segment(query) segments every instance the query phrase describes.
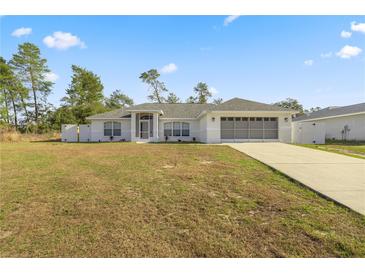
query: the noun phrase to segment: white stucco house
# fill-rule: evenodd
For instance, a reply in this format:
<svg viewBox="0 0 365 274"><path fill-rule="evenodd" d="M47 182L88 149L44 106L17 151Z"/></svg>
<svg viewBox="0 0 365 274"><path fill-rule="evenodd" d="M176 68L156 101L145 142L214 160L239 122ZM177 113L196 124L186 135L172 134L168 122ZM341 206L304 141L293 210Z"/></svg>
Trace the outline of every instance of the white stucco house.
<svg viewBox="0 0 365 274"><path fill-rule="evenodd" d="M325 143L325 140L342 140L365 141L365 103L358 104L341 107L330 107L314 112L297 117L293 119L292 140L295 143L317 143L321 144Z"/></svg>
<svg viewBox="0 0 365 274"><path fill-rule="evenodd" d="M292 116L296 111L267 104L236 98L234 98L218 105L210 104L192 104L184 103L170 104L146 103L95 115L88 117L91 125L80 125L79 130L79 141L90 142L112 142L126 141L149 142L180 141L194 141L206 143L261 141L278 141L288 143L292 143ZM75 142L75 132L78 126L72 125L63 125L62 132L62 142Z"/></svg>

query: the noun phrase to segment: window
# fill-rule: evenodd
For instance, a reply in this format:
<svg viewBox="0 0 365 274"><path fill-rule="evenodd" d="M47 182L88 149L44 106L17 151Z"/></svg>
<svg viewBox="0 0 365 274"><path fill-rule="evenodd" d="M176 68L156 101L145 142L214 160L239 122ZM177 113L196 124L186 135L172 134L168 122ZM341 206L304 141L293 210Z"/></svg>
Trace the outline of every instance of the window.
<svg viewBox="0 0 365 274"><path fill-rule="evenodd" d="M104 136L112 136L112 122L104 122Z"/></svg>
<svg viewBox="0 0 365 274"><path fill-rule="evenodd" d="M121 136L121 123L119 122L113 122L113 136Z"/></svg>
<svg viewBox="0 0 365 274"><path fill-rule="evenodd" d="M258 117L257 116L256 121L262 121L262 118L260 117Z"/></svg>
<svg viewBox="0 0 365 274"><path fill-rule="evenodd" d="M172 124L171 122L169 123L165 123L164 126L164 136L172 136Z"/></svg>
<svg viewBox="0 0 365 274"><path fill-rule="evenodd" d="M277 121L277 118L276 117L272 117L271 116L270 121Z"/></svg>
<svg viewBox="0 0 365 274"><path fill-rule="evenodd" d="M164 136L190 136L190 127L189 123L183 122L167 122L169 123L164 123Z"/></svg>
<svg viewBox="0 0 365 274"><path fill-rule="evenodd" d="M236 121L240 121L242 119L240 117L236 117L235 120Z"/></svg>
<svg viewBox="0 0 365 274"><path fill-rule="evenodd" d="M119 122L113 122L109 121L111 122L104 122L104 136L121 136L121 123Z"/></svg>
<svg viewBox="0 0 365 274"><path fill-rule="evenodd" d="M226 117L221 117L221 121L226 121Z"/></svg>
<svg viewBox="0 0 365 274"><path fill-rule="evenodd" d="M173 136L181 136L181 123L179 122L174 122L173 125Z"/></svg>
<svg viewBox="0 0 365 274"><path fill-rule="evenodd" d="M182 136L190 136L190 134L189 123L182 123Z"/></svg>

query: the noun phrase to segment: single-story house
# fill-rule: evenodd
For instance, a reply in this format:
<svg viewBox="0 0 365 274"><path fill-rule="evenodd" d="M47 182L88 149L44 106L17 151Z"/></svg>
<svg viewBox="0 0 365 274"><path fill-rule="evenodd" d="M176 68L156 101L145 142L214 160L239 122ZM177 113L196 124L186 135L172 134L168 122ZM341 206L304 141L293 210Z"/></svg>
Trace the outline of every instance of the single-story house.
<svg viewBox="0 0 365 274"><path fill-rule="evenodd" d="M236 98L234 98L217 105L211 104L199 104L179 103L175 104L163 103L145 103L91 116L86 119L91 121L90 125L83 125L79 127L79 140L94 142L117 141L157 142L170 141L194 141L206 143L261 141L277 141L291 143L292 116L296 111L272 105ZM75 125L63 125L62 132L62 141L75 141Z"/></svg>
<svg viewBox="0 0 365 274"><path fill-rule="evenodd" d="M348 140L365 141L365 103L356 104L342 107L330 107L317 111L299 116L293 119L292 139L294 143L325 143L325 140Z"/></svg>

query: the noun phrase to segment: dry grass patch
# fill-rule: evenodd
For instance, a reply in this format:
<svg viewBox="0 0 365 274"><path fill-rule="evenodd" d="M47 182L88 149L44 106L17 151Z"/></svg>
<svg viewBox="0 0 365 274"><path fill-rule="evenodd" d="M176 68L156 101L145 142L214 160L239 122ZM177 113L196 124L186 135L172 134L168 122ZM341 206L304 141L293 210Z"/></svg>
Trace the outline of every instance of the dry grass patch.
<svg viewBox="0 0 365 274"><path fill-rule="evenodd" d="M320 197L311 191L292 182L253 159L228 147L184 144L168 145L160 144L142 145L126 143L90 144L36 143L21 142L14 144L1 144L0 227L0 257L23 257L365 257L365 218L353 212Z"/></svg>

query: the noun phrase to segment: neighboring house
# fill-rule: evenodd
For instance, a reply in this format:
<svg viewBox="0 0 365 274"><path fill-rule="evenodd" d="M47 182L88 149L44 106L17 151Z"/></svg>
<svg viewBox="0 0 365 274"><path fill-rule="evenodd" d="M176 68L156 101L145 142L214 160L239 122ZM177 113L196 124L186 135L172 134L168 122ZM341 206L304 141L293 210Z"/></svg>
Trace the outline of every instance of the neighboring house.
<svg viewBox="0 0 365 274"><path fill-rule="evenodd" d="M236 98L234 98L218 105L210 104L190 104L184 103L172 104L164 103L160 104L154 103L147 103L91 116L87 118L91 122L90 126L82 125L83 135L78 139L87 140L92 142L119 141L159 142L166 141L196 141L206 143L259 141L277 141L291 143L291 116L297 112L272 105ZM67 128L73 128L73 125L64 125L62 132L62 141L74 141L74 138L68 138ZM85 130L86 126L89 130Z"/></svg>
<svg viewBox="0 0 365 274"><path fill-rule="evenodd" d="M360 140L365 141L365 103L358 104L341 107L330 107L317 111L294 118L293 121L292 139L294 143L325 143L325 140Z"/></svg>

